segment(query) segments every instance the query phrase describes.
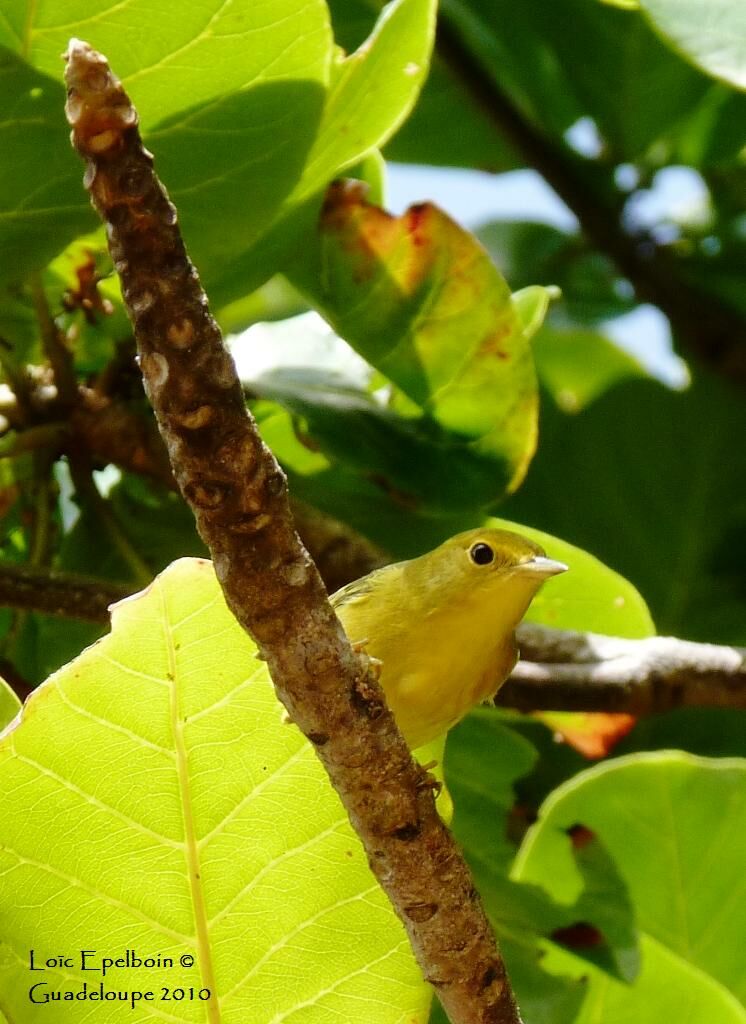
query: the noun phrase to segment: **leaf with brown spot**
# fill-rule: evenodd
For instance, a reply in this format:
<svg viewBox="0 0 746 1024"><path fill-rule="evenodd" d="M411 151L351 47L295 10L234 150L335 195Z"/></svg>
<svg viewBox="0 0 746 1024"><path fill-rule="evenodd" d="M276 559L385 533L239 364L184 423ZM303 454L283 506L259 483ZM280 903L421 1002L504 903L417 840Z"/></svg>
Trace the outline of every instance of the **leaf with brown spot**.
<svg viewBox="0 0 746 1024"><path fill-rule="evenodd" d="M535 449L538 401L532 356L507 285L478 241L431 203L419 204L398 218L367 202L361 186L346 182L331 186L320 219L316 261L307 259L290 270L292 278L343 337L397 387L391 407L416 405L423 422L444 433L461 458L481 463L484 501L494 501L520 483Z"/></svg>

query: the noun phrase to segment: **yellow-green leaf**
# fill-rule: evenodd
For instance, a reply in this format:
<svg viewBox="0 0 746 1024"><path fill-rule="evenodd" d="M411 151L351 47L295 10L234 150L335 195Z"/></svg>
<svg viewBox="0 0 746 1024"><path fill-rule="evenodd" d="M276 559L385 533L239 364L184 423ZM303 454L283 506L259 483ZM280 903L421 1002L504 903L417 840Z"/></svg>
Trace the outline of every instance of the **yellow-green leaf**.
<svg viewBox="0 0 746 1024"><path fill-rule="evenodd" d="M321 220L316 264L295 265L292 278L347 341L397 386L433 425L447 434L446 441L462 447L461 460L480 460L486 480L482 504L517 486L525 473L536 443L537 395L532 355L508 286L476 239L430 203L412 207L398 218L367 202L357 186L337 186L330 191Z"/></svg>
<svg viewBox="0 0 746 1024"><path fill-rule="evenodd" d="M146 592L114 607L112 632L51 678L28 700L22 716L0 740L0 788L4 794L0 831L0 1004L10 1019L28 1024L161 1020L235 1024L277 1024L294 1018L329 1024L352 1020L389 1024L424 1021L430 996L419 976L403 930L369 870L363 852L309 744L294 726L285 725L264 664L255 658L256 648L228 612L209 561L184 558L170 566ZM33 982L47 985L36 993L93 989L154 991L154 1002L133 1014L123 1003L78 1001L31 1005L27 991ZM81 971L80 950L97 950L99 956L122 957L129 948L144 957L174 958L174 966L113 967L105 976ZM71 966L29 974L30 949L39 961L62 954L72 958ZM209 1000L163 1001L162 988L211 992Z"/></svg>

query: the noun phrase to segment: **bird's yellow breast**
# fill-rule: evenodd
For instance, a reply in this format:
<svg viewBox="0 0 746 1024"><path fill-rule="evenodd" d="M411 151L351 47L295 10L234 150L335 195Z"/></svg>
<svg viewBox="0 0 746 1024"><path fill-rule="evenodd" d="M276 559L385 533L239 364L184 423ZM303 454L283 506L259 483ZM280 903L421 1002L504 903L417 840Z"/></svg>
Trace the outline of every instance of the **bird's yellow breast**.
<svg viewBox="0 0 746 1024"><path fill-rule="evenodd" d="M382 601L380 592L375 597L365 596L338 609L338 614L351 641L365 641L366 652L381 661L381 682L400 729L413 749L428 743L455 724L476 704L494 695L514 666L517 654L512 632L528 601L519 601L520 610L511 601L486 615L482 602L465 600L445 607L434 605L426 610L405 599L395 602Z"/></svg>

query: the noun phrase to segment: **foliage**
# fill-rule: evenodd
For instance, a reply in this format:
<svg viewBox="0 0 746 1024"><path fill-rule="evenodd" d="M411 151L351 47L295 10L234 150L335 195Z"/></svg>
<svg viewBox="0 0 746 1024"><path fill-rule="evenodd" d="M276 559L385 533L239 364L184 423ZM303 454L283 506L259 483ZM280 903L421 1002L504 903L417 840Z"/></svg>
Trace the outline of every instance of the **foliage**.
<svg viewBox="0 0 746 1024"><path fill-rule="evenodd" d="M658 629L692 639L746 645L746 469L744 231L746 30L739 0L440 0L345 0L197 1L171 19L145 5L7 0L0 17L0 534L5 562L77 573L137 590L165 569L146 593L116 607L113 632L91 648L101 627L14 609L0 611L0 668L18 691L42 683L0 743L1 1017L30 1023L51 1014L27 1003L27 949L132 948L198 955L178 983L198 988L212 977L225 1021L426 1020L429 1000L402 935L313 756L281 717L264 668L226 610L206 562L201 543L158 458L117 283L68 141L59 55L74 33L103 51L130 94L216 313L230 339L249 404L297 495L401 558L421 552L455 532L503 516L572 566L533 602L531 619L549 625L640 638ZM742 930L744 715L686 710L641 723L593 769L541 719L481 708L449 736L443 767L455 808L453 822L505 951L527 1024L572 1024L679 1016L694 1024L743 1021ZM503 172L534 166L569 203L583 231L515 217L468 231L428 201L398 216L385 212L385 159ZM644 300L669 316L683 388L673 391L660 360L614 341ZM665 183L684 166L699 186L697 207L662 204ZM69 354L74 404L52 391L55 341ZM96 1021L151 1020L149 1010L98 1004ZM172 1020L209 1021L200 1002L171 1005ZM605 725L591 716L562 725L598 738ZM19 701L0 684L0 721L14 719ZM55 1024L81 1020L79 1005L57 1003ZM123 968L106 985L133 987Z"/></svg>

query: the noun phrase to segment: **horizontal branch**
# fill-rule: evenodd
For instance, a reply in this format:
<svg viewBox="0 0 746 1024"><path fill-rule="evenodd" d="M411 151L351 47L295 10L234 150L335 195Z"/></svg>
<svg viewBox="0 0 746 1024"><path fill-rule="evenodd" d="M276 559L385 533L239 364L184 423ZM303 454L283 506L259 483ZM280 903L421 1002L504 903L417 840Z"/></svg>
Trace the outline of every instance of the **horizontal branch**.
<svg viewBox="0 0 746 1024"><path fill-rule="evenodd" d="M510 679L499 692L496 703L525 711L543 710L622 712L639 716L685 707L746 708L746 648L713 645L663 637L630 640L587 633L578 633L525 624L517 632L522 656Z"/></svg>
<svg viewBox="0 0 746 1024"><path fill-rule="evenodd" d="M0 566L0 606L35 612L57 617L64 617L99 623L109 623L109 606L132 592L132 587L51 570L4 562Z"/></svg>
<svg viewBox="0 0 746 1024"><path fill-rule="evenodd" d="M746 649L697 643L666 637L631 640L580 632L562 631L525 623L517 630L522 658L496 698L496 704L524 711L546 710L622 712L639 716L686 707L746 708ZM0 565L0 605L105 624L109 621L108 607L133 591L131 586L6 563ZM348 538L341 526L341 550L351 544L362 565L370 553L366 548L355 549L355 534ZM323 516L322 529L327 544L334 546L329 518Z"/></svg>

